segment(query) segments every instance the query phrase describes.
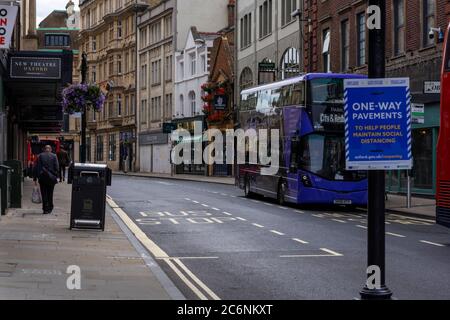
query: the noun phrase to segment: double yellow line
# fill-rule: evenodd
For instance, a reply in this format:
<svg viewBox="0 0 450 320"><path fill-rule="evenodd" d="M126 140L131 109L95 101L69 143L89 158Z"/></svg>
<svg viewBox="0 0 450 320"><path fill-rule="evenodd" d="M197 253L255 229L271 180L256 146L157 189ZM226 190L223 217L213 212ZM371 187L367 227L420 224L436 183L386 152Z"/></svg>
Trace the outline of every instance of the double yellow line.
<svg viewBox="0 0 450 320"><path fill-rule="evenodd" d="M157 259L163 260L175 273L186 286L195 293L198 298L202 300L208 300L210 299L217 300L221 299L208 287L190 270L183 264L180 258L172 258L153 241L149 238L119 206L115 202L110 196L107 196L106 200L108 204L115 212L134 235L151 254Z"/></svg>

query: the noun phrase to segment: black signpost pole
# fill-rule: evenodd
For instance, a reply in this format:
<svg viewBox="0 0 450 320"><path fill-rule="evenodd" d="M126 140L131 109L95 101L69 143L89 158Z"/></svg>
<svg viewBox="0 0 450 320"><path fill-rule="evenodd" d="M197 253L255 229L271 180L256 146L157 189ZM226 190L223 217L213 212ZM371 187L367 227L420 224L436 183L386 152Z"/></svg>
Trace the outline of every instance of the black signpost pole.
<svg viewBox="0 0 450 320"><path fill-rule="evenodd" d="M86 105L82 106L81 128L80 154L80 162L85 164L86 160ZM81 71L81 81L84 85L86 83L87 71L87 54L83 52L82 56Z"/></svg>
<svg viewBox="0 0 450 320"><path fill-rule="evenodd" d="M368 171L368 262L368 266L375 266L379 267L380 273L380 281L379 286L372 287L367 284L360 292L361 299L369 300L386 300L391 298L392 294L390 290L385 284L385 171L383 170ZM368 6L376 5L380 10L380 14L381 28L369 30L369 41L368 72L369 78L385 78L385 25L386 13L385 0L368 0Z"/></svg>

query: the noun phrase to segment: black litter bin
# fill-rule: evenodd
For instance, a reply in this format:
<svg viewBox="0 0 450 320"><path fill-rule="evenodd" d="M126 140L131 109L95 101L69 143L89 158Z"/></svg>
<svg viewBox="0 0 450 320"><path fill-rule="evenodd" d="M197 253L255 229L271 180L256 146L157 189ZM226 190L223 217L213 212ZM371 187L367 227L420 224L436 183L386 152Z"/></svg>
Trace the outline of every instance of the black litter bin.
<svg viewBox="0 0 450 320"><path fill-rule="evenodd" d="M22 162L19 160L8 160L3 162L3 164L11 168L11 183L10 208L21 208L22 201L23 187L23 175Z"/></svg>
<svg viewBox="0 0 450 320"><path fill-rule="evenodd" d="M106 165L96 164L86 164L76 163L69 166L68 179L68 183L72 185L71 215L70 220L70 229L76 228L79 229L99 229L104 230L105 224L105 212L106 192L107 186L111 186L111 171Z"/></svg>
<svg viewBox="0 0 450 320"><path fill-rule="evenodd" d="M1 205L1 215L5 215L6 211L6 209L10 207L11 197L11 168L5 165L0 165L0 183Z"/></svg>

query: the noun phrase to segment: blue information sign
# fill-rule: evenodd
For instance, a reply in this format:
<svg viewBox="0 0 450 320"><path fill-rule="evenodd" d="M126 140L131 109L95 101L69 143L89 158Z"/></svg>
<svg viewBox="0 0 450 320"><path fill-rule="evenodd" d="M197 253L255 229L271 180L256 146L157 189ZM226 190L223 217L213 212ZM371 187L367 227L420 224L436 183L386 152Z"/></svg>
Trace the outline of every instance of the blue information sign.
<svg viewBox="0 0 450 320"><path fill-rule="evenodd" d="M346 170L384 170L411 169L412 165L411 136L411 109L410 102L411 98L409 86L409 78L395 78L391 79L345 79L344 84L344 102L345 130Z"/></svg>

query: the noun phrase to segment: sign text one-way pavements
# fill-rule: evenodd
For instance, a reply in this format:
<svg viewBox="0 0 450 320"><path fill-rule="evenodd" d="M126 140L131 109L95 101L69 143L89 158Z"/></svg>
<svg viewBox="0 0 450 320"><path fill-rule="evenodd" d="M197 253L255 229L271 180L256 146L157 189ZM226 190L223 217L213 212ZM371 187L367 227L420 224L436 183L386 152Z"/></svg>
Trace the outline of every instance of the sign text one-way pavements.
<svg viewBox="0 0 450 320"><path fill-rule="evenodd" d="M411 138L411 98L408 78L395 78L391 79L349 79L344 82L345 89L344 100L346 158L346 170L384 170L411 169L412 163Z"/></svg>

